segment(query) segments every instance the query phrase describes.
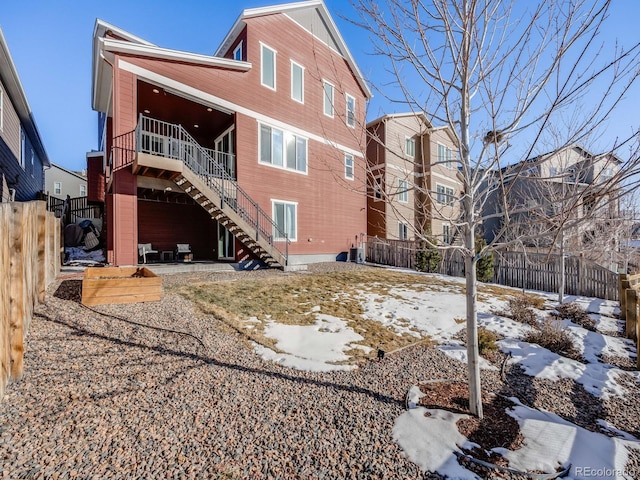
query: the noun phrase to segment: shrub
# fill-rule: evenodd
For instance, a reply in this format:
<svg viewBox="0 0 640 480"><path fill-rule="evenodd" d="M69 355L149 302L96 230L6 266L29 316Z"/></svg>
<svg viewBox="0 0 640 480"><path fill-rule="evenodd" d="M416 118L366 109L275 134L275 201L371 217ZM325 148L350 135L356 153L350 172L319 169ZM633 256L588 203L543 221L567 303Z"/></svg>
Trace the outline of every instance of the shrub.
<svg viewBox="0 0 640 480"><path fill-rule="evenodd" d="M587 312L575 302L571 302L569 303L561 304L555 308L556 312L552 312L552 315L563 319L567 319L578 325L579 325L588 330L595 331L595 321L591 318L589 316Z"/></svg>
<svg viewBox="0 0 640 480"><path fill-rule="evenodd" d="M523 340L527 342L537 344L557 354L578 360L582 360L567 330L561 326L556 321L546 320L537 328L526 335Z"/></svg>
<svg viewBox="0 0 640 480"><path fill-rule="evenodd" d="M479 353L482 355L496 351L498 348L497 343L496 345L497 338L495 334L485 328L481 327L482 328L478 328L478 341Z"/></svg>
<svg viewBox="0 0 640 480"><path fill-rule="evenodd" d="M438 249L431 245L423 241L419 249L416 253L416 270L422 272L437 273L441 259L441 255Z"/></svg>
<svg viewBox="0 0 640 480"><path fill-rule="evenodd" d="M477 280L481 282L486 282L492 279L494 275L494 259L493 252L489 252L478 258L476 265L476 270ZM475 251L477 255L487 244L483 237L476 237L475 246Z"/></svg>
<svg viewBox="0 0 640 480"><path fill-rule="evenodd" d="M531 297L526 295L521 295L508 300L509 309L508 316L514 320L535 327L539 325L538 319L536 313L533 311Z"/></svg>

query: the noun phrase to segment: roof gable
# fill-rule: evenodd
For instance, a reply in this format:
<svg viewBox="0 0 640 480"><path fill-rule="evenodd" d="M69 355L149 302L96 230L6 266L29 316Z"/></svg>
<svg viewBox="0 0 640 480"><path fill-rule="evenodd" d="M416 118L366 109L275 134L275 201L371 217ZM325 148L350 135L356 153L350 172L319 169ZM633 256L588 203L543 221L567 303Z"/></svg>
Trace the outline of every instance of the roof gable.
<svg viewBox="0 0 640 480"><path fill-rule="evenodd" d="M269 15L284 14L301 27L344 58L354 74L357 81L366 97L371 98L372 94L366 82L327 8L322 0L305 1L244 10L240 15L214 54L221 57L229 50L246 25L246 19Z"/></svg>

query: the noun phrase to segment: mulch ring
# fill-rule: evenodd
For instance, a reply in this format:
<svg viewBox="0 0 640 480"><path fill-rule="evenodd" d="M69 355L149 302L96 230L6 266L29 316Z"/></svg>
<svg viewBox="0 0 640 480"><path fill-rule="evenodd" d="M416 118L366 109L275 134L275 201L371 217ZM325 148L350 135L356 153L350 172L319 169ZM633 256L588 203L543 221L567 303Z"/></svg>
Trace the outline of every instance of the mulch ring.
<svg viewBox="0 0 640 480"><path fill-rule="evenodd" d="M499 447L514 450L521 448L524 438L521 433L517 420L506 412L516 405L504 396L483 392L482 396L483 408L483 419L481 420L471 414L469 407L469 391L467 382L455 381L426 382L418 385L424 396L420 398L419 405L431 409L440 409L471 416L459 420L456 425L460 433L479 446L471 449L462 449L465 454L476 459L502 467L508 467L508 461L502 456L490 451L494 448ZM520 475L496 469L492 469L477 464L465 457L459 456L459 463L482 478L529 478L526 474Z"/></svg>

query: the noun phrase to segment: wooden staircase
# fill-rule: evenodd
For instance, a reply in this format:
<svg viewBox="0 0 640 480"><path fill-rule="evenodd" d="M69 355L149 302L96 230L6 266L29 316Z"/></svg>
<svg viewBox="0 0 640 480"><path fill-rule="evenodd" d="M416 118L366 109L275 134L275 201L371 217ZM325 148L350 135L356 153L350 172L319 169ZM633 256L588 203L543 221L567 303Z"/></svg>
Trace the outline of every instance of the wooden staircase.
<svg viewBox="0 0 640 480"><path fill-rule="evenodd" d="M226 171L225 164L218 159L226 154L205 149L180 125L165 122L140 115L139 121L135 131L135 157L133 161L133 173L137 175L150 176L173 182L203 208L208 212L211 218L224 226L265 264L271 267L288 267L288 246L290 242L285 233L280 230L269 215L239 186L234 178Z"/></svg>
<svg viewBox="0 0 640 480"><path fill-rule="evenodd" d="M218 222L228 230L269 267L284 268L287 264L287 258L286 253L280 252L273 243L273 235L261 234L260 229L253 226L245 219L242 211L234 207L235 198L219 195L214 189L207 185L208 181L189 169L185 169L174 181L177 185L198 204L208 212L212 219ZM220 179L214 179L209 180L220 183Z"/></svg>

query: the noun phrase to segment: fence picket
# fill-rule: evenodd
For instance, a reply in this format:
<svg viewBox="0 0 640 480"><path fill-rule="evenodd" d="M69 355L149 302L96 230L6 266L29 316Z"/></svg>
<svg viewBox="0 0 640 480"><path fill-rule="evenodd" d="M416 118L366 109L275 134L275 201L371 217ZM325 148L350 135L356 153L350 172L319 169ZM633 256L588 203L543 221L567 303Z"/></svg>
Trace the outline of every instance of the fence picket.
<svg viewBox="0 0 640 480"><path fill-rule="evenodd" d="M519 288L555 292L560 284L560 273L561 257L555 254L511 252L504 252L496 252L494 260L494 275L490 282ZM569 256L565 257L565 295L580 295L615 300L619 300L618 274L592 262L582 257ZM368 238L366 258L368 262L411 269L415 269L415 258L418 247L416 242L375 238ZM442 250L439 273L451 276L464 277L464 258L459 250Z"/></svg>

